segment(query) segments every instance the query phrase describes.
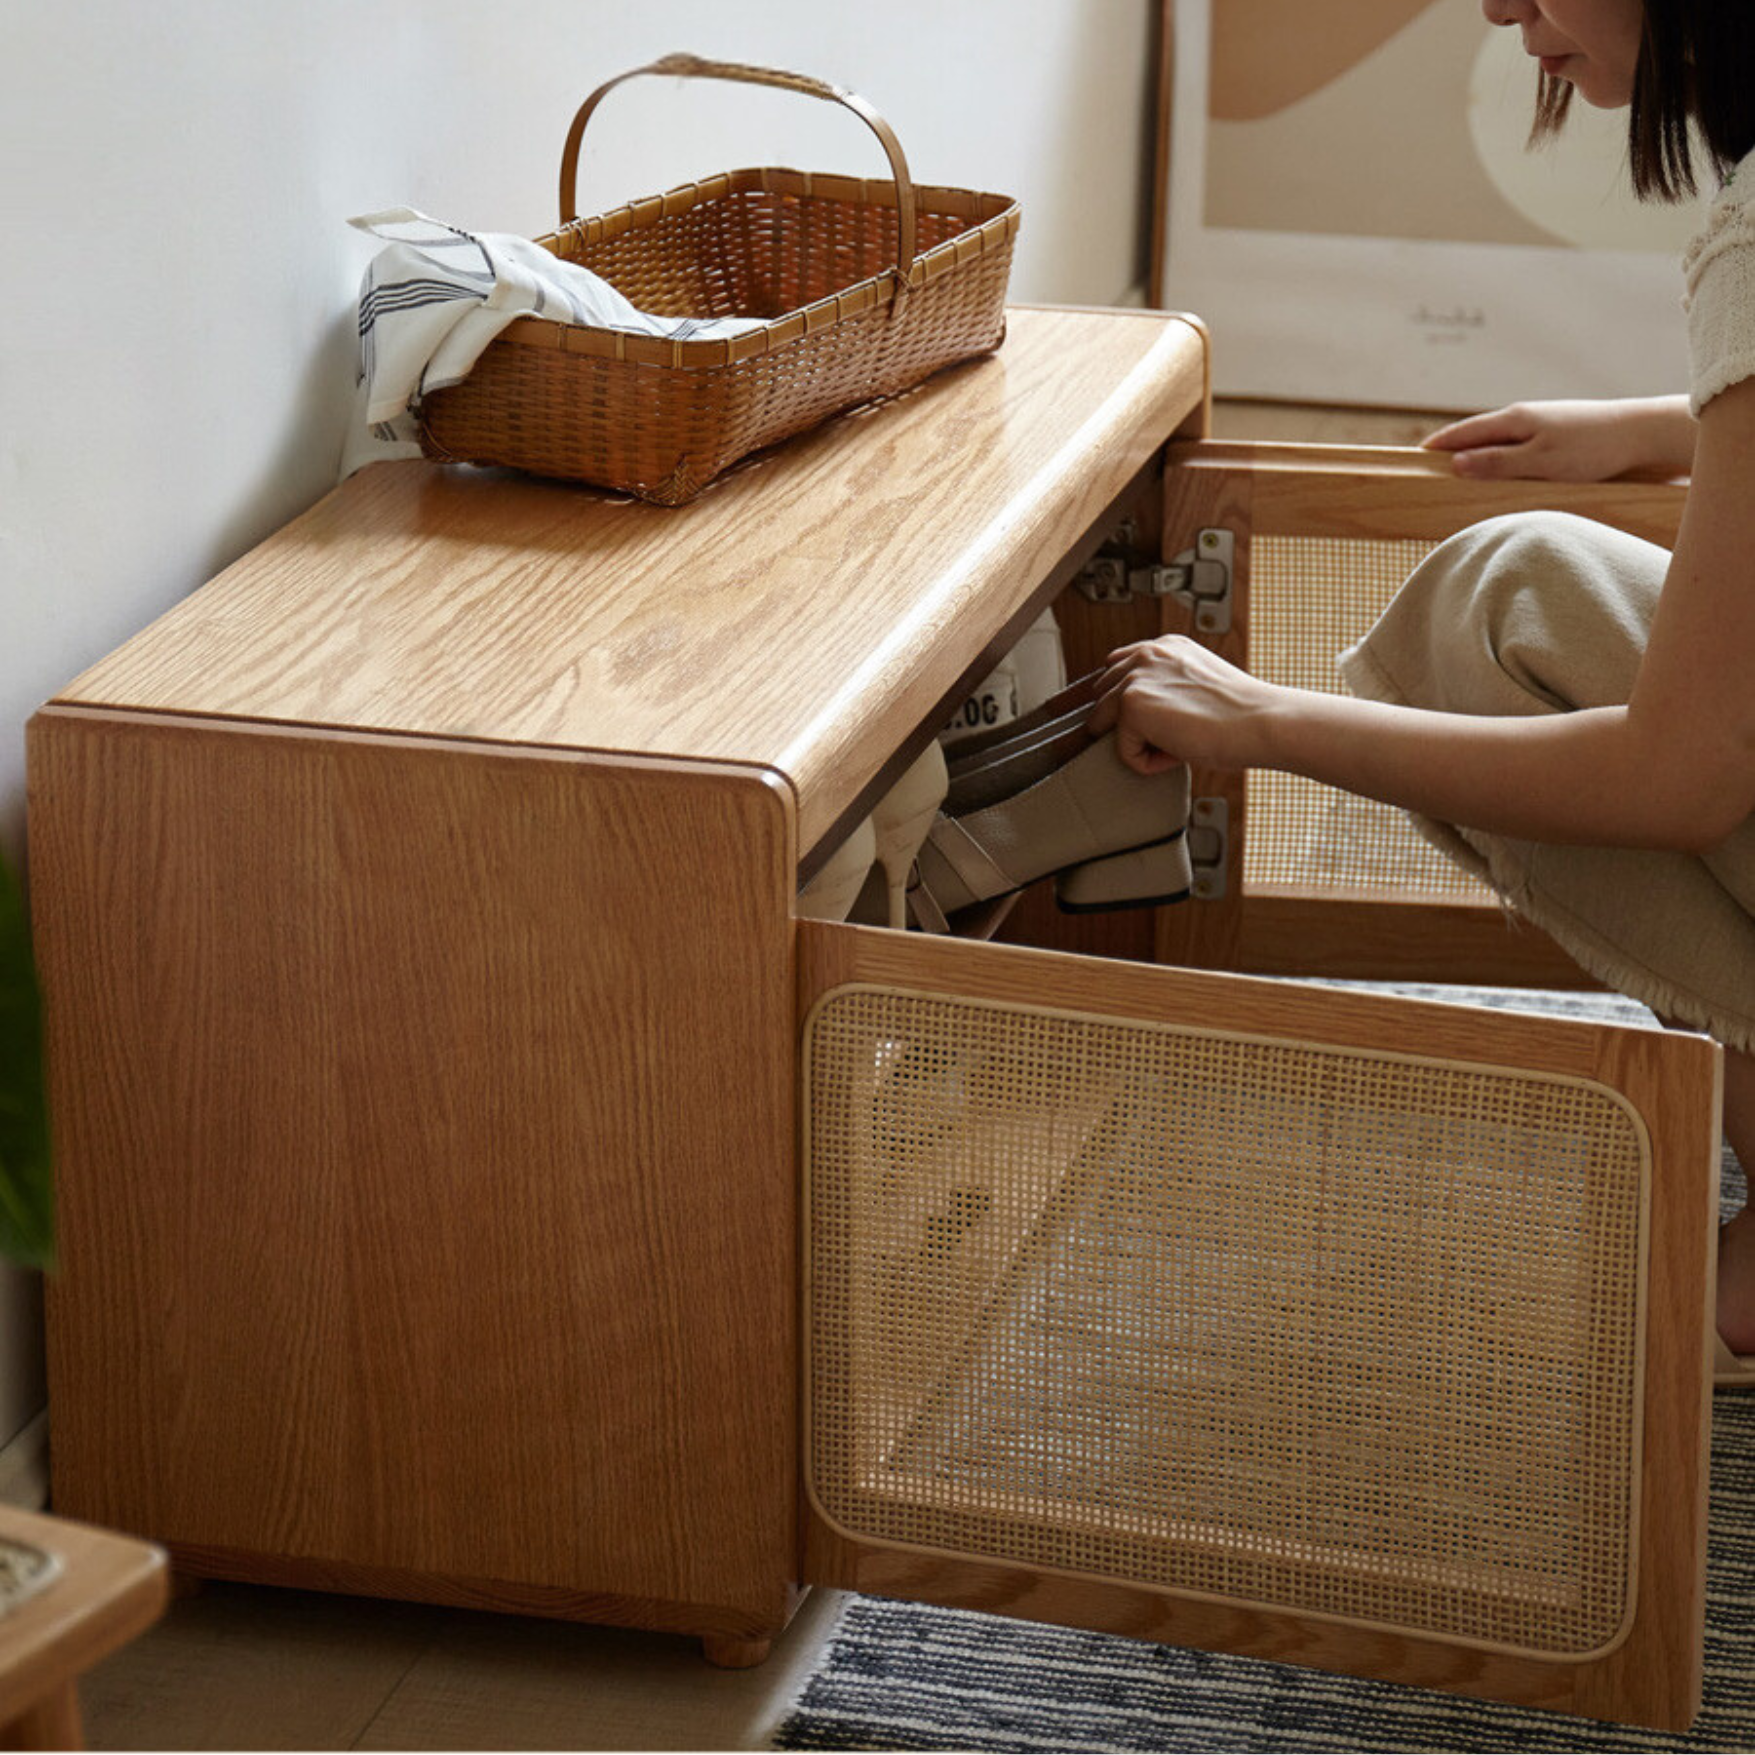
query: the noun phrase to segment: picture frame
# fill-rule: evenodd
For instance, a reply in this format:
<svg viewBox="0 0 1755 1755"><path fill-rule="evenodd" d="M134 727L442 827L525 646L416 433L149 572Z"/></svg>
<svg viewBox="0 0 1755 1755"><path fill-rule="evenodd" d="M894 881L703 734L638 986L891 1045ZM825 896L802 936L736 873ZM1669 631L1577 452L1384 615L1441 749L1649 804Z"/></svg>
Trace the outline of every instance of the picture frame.
<svg viewBox="0 0 1755 1755"><path fill-rule="evenodd" d="M1216 394L1281 401L1463 412L1531 398L1660 394L1685 388L1688 365L1678 256L1699 224L1704 198L1680 206L1638 204L1626 184L1625 112L1598 112L1577 101L1558 140L1527 147L1537 79L1516 31L1498 30L1454 0L1163 0L1151 303L1198 314L1212 331Z"/></svg>

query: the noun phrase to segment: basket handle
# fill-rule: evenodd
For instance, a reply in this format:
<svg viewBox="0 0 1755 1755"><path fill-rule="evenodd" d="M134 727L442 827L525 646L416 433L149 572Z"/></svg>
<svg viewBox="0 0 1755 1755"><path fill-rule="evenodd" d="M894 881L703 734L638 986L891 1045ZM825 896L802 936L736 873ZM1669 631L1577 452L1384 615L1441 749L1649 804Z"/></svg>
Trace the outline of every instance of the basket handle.
<svg viewBox="0 0 1755 1755"><path fill-rule="evenodd" d="M914 189L902 149L887 121L865 99L842 87L804 75L736 63L712 61L680 52L619 75L603 83L587 98L573 119L563 150L559 183L559 204L562 227L577 219L576 191L578 162L584 129L602 99L622 81L645 75L712 78L771 86L842 104L866 122L884 148L895 180L898 217L898 292L905 291L916 248L916 206Z"/></svg>

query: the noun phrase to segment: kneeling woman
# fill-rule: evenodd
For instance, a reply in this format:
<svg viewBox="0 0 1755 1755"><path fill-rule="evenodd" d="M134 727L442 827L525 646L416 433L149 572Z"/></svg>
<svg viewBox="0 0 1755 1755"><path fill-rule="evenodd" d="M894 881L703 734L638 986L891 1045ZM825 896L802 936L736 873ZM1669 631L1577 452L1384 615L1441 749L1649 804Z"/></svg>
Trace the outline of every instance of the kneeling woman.
<svg viewBox="0 0 1755 1755"><path fill-rule="evenodd" d="M1725 182L1683 264L1693 380L1688 396L1628 402L1521 405L1443 428L1427 444L1452 452L1461 475L1596 479L1645 468L1692 477L1674 554L1588 521L1552 514L1491 520L1436 548L1342 668L1356 699L1265 685L1183 638L1142 643L1113 654L1092 725L1117 728L1122 757L1144 773L1178 763L1284 769L1407 808L1433 840L1483 876L1599 979L1725 1046L1725 1133L1747 1175L1755 1176L1755 367L1755 7L1700 0L1483 0L1490 22L1517 26L1542 71L1536 132L1559 127L1571 95L1630 111L1631 170L1641 195L1673 198L1691 191L1690 122ZM1755 1208L1748 1207L1721 1232L1718 1297L1719 1381L1755 1380Z"/></svg>

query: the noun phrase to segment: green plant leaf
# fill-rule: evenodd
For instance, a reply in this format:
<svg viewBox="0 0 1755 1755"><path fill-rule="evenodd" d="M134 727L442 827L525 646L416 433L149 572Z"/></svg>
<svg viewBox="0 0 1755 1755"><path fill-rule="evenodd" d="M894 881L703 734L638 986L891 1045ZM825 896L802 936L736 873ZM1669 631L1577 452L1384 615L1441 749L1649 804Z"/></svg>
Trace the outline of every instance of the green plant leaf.
<svg viewBox="0 0 1755 1755"><path fill-rule="evenodd" d="M54 1266L54 1233L50 1135L43 1076L41 1002L22 895L15 874L0 856L0 1255L22 1265L45 1268Z"/></svg>

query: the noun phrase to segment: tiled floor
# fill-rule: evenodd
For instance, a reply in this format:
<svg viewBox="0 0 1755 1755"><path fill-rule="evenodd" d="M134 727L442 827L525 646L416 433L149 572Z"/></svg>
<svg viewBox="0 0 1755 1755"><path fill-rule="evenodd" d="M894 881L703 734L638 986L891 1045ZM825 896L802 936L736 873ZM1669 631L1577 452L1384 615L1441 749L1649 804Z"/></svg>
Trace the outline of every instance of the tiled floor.
<svg viewBox="0 0 1755 1755"><path fill-rule="evenodd" d="M840 1593L814 1592L765 1666L736 1673L709 1668L692 1639L233 1585L214 1585L174 1604L162 1624L89 1674L81 1691L88 1739L93 1749L274 1749L743 1750L765 1747L834 1621ZM1414 444L1443 418L1418 414L1233 403L1215 410L1215 436L1368 444Z"/></svg>
<svg viewBox="0 0 1755 1755"><path fill-rule="evenodd" d="M161 1624L87 1674L80 1691L88 1744L95 1750L606 1750L744 1750L765 1748L835 1619L840 1592L812 1592L766 1664L750 1670L720 1671L705 1663L696 1640L574 1624L214 1583L174 1604Z"/></svg>

